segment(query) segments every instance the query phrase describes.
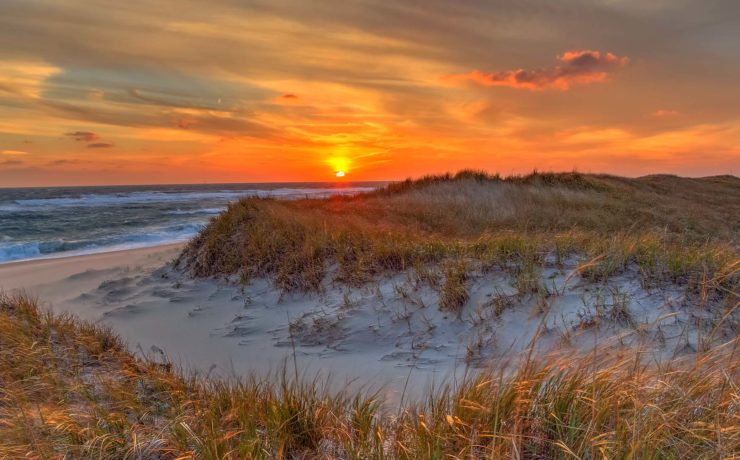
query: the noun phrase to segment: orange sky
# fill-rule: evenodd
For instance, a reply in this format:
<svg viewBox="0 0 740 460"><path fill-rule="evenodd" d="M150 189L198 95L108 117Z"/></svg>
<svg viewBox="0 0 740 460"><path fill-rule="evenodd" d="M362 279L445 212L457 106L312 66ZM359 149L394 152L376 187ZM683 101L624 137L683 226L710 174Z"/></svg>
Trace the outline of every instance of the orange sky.
<svg viewBox="0 0 740 460"><path fill-rule="evenodd" d="M2 0L0 16L0 186L333 180L338 169L347 173L342 180L387 180L475 167L505 174L541 170L573 170L631 175L670 173L686 175L740 174L740 2L732 0L551 0L385 1L214 0L210 1Z"/></svg>

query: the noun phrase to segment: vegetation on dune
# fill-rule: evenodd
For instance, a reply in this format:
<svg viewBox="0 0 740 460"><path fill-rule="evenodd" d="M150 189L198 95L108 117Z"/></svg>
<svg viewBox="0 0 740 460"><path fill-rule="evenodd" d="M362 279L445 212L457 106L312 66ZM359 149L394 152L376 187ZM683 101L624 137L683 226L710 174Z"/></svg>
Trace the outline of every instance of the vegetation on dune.
<svg viewBox="0 0 740 460"><path fill-rule="evenodd" d="M464 262L459 262L454 264L450 264L444 270L445 280L441 290L440 303L440 308L444 310L460 313L463 307L468 300L469 296L467 289L465 285L468 277L467 269Z"/></svg>
<svg viewBox="0 0 740 460"><path fill-rule="evenodd" d="M432 458L730 458L740 450L740 430L737 340L708 352L658 366L643 364L639 353L613 357L595 352L592 359L528 361L513 373L491 371L431 393L426 402L390 411L371 395L329 392L320 380L297 383L284 374L273 381L246 380L226 382L182 375L169 366L138 360L125 351L120 339L107 330L67 317L43 312L28 298L1 296L0 301L0 458L139 458L143 459L300 458L370 458L403 459Z"/></svg>
<svg viewBox="0 0 740 460"><path fill-rule="evenodd" d="M179 261L197 276L226 276L239 273L245 280L255 276L272 278L277 287L286 290L319 291L326 277L352 285L362 284L377 276L412 269L422 273L445 265L484 270L496 268L515 272L518 286L525 291L534 289L535 271L545 258L594 260L582 274L596 281L617 275L633 264L640 268L646 284L677 281L694 288L707 278L721 280L724 291L737 287L737 235L740 228L740 179L729 177L698 179L657 176L634 179L573 173L518 176L503 178L465 170L457 175L434 176L397 183L369 194L320 200L281 201L266 199L246 199L231 205L227 211L218 217L187 247Z"/></svg>

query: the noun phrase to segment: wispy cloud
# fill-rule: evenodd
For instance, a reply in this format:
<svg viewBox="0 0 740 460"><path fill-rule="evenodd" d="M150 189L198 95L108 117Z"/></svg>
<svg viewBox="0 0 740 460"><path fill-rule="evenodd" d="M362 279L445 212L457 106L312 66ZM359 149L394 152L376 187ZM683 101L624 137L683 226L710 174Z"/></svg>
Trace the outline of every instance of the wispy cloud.
<svg viewBox="0 0 740 460"><path fill-rule="evenodd" d="M533 70L520 69L486 73L478 70L463 74L452 75L446 78L457 81L469 81L486 86L502 86L535 91L549 89L567 90L572 86L578 84L586 84L605 81L608 77L610 72L629 63L627 58L618 56L610 52L603 53L598 51L586 50L572 50L564 53L558 57L560 64L547 68L531 69Z"/></svg>
<svg viewBox="0 0 740 460"><path fill-rule="evenodd" d="M83 131L77 131L65 133L65 135L70 137L77 141L84 142L90 142L100 139L99 135L93 132Z"/></svg>
<svg viewBox="0 0 740 460"><path fill-rule="evenodd" d="M98 142L100 143L92 143L87 145L88 148L109 148L114 146L114 144L110 143L102 142Z"/></svg>
<svg viewBox="0 0 740 460"><path fill-rule="evenodd" d="M0 153L2 155L16 156L23 155L27 155L27 152L18 150L1 150Z"/></svg>
<svg viewBox="0 0 740 460"><path fill-rule="evenodd" d="M675 117L681 114L679 111L664 109L659 109L650 114L654 117L661 118Z"/></svg>

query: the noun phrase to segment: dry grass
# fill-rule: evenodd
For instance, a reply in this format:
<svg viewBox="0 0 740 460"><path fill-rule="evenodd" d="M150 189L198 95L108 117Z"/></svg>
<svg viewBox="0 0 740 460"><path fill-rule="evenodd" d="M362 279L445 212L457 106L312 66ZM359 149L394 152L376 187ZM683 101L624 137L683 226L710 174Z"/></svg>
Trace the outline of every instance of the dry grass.
<svg viewBox="0 0 740 460"><path fill-rule="evenodd" d="M440 309L447 310L453 312L459 315L463 307L467 302L469 298L469 294L466 285L468 276L466 264L463 262L458 262L453 264L449 264L445 271L445 280L441 290L440 301Z"/></svg>
<svg viewBox="0 0 740 460"><path fill-rule="evenodd" d="M521 293L537 291L537 272L545 258L598 260L581 274L597 282L619 274L632 265L640 267L646 286L671 281L698 286L703 278L714 278L732 270L738 260L737 237L740 226L740 180L733 177L690 179L664 176L636 179L576 174L535 174L504 179L479 173L463 172L453 176L439 176L393 184L384 189L361 196L287 202L265 199L247 199L231 205L228 211L216 218L185 250L179 261L196 276L226 276L239 273L244 281L256 276L272 278L276 286L285 290L320 291L326 278L352 285L364 284L379 275L396 273L413 268L418 272L444 264L451 266L466 264L469 270L499 269L511 272ZM727 290L737 285L737 276L725 277ZM441 296L452 293L443 286ZM464 294L456 288L458 298Z"/></svg>
<svg viewBox="0 0 740 460"><path fill-rule="evenodd" d="M693 458L699 459L732 458L740 448L740 429L737 340L684 360L657 365L641 362L639 353L615 356L595 351L590 359L553 359L524 363L516 372L491 371L431 393L426 402L387 412L373 395L328 392L322 380L293 382L284 374L270 381L225 382L181 375L169 367L137 360L124 350L119 339L106 330L72 319L41 312L29 298L0 297L0 458L204 459L271 458L413 459L422 458Z"/></svg>

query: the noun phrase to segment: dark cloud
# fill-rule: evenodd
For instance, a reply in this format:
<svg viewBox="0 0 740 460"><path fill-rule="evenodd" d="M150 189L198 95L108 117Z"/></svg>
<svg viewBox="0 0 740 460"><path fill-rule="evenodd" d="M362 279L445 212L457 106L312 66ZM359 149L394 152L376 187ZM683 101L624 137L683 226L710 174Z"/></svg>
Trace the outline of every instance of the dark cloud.
<svg viewBox="0 0 740 460"><path fill-rule="evenodd" d="M469 0L462 2L435 0L401 2L390 0L359 0L308 2L297 0L215 0L209 3L208 13L204 15L201 1L132 0L132 8L122 8L114 2L101 1L91 5L55 0L4 0L0 24L0 47L10 58L31 55L65 67L126 69L137 68L161 69L163 65L191 73L208 73L211 69L252 78L266 72L312 79L337 75L336 64L343 59L317 59L313 53L297 53L306 59L296 59L296 53L279 51L314 44L323 51L340 49L364 54L372 59L370 66L349 62L340 69L343 76L380 74L385 57L402 55L456 64L461 68L475 68L495 55L501 68L509 68L513 61L539 53L553 53L582 42L605 49L619 49L629 55L658 54L684 60L692 60L694 49L715 44L717 34L728 34L721 51L735 57L738 50L736 21L740 5L736 0L695 0L646 2L642 0ZM271 40L254 40L248 33L233 33L243 18L250 18L256 26L276 20L292 26L269 34ZM391 39L393 43L341 39L356 32ZM173 19L163 24L161 17ZM331 32L342 32L339 38Z"/></svg>
<svg viewBox="0 0 740 460"><path fill-rule="evenodd" d="M206 134L226 136L240 136L268 138L274 138L277 132L276 128L250 120L251 112L245 111L235 111L224 114L207 110L191 110L193 115L183 115L174 110L166 108L155 108L145 111L141 111L135 107L121 104L114 107L105 105L93 107L77 101L49 100L42 100L38 103L57 116L77 120L84 120L91 123L104 124L124 127L171 128L176 127L189 129Z"/></svg>
<svg viewBox="0 0 740 460"><path fill-rule="evenodd" d="M284 94L280 97L283 99L298 99L298 96L294 94L290 93L286 93L288 94Z"/></svg>
<svg viewBox="0 0 740 460"><path fill-rule="evenodd" d="M77 131L65 133L65 135L74 138L74 140L82 142L91 142L99 139L100 138L97 134L93 132L83 131Z"/></svg>
<svg viewBox="0 0 740 460"><path fill-rule="evenodd" d="M454 80L470 81L487 86L505 86L515 88L533 90L555 89L566 90L576 84L586 84L605 81L608 77L610 72L627 64L628 58L618 56L609 52L605 53L589 50L572 50L558 56L559 64L549 68L542 68L530 70L521 69L487 73L476 71L464 74L453 75L447 78Z"/></svg>
<svg viewBox="0 0 740 460"><path fill-rule="evenodd" d="M108 148L113 147L113 144L111 143L102 142L98 143L92 143L87 145L88 148Z"/></svg>
<svg viewBox="0 0 740 460"><path fill-rule="evenodd" d="M5 159L7 160L0 161L0 164L5 165L11 166L14 165L20 165L25 163L21 160L13 159Z"/></svg>

